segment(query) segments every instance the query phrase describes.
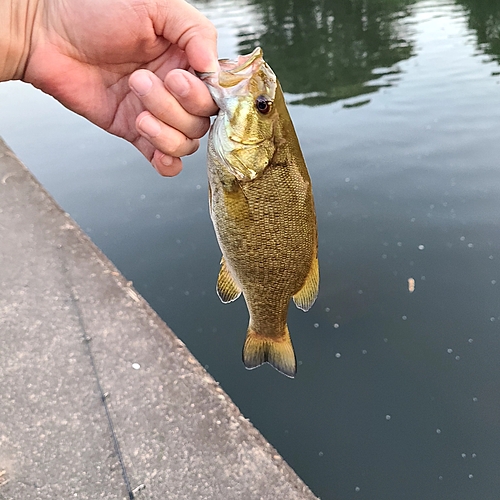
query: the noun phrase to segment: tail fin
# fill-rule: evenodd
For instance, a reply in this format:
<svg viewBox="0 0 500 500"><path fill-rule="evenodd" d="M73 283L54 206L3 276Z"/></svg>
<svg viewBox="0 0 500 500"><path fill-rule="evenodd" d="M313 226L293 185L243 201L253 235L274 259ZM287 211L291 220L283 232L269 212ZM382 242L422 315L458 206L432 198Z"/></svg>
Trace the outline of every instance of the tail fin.
<svg viewBox="0 0 500 500"><path fill-rule="evenodd" d="M292 379L296 373L296 358L287 326L285 324L285 330L282 337L278 339L263 336L254 331L251 326L248 328L246 340L243 349L243 361L247 369L253 369L267 362L277 370Z"/></svg>

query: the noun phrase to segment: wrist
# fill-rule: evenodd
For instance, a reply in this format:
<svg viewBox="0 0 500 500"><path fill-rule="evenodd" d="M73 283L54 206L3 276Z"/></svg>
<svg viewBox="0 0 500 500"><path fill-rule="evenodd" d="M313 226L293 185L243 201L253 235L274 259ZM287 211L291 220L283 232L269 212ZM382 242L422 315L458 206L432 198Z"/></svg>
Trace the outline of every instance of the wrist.
<svg viewBox="0 0 500 500"><path fill-rule="evenodd" d="M38 0L0 0L0 81L16 79L22 79L30 52L33 29L38 7Z"/></svg>

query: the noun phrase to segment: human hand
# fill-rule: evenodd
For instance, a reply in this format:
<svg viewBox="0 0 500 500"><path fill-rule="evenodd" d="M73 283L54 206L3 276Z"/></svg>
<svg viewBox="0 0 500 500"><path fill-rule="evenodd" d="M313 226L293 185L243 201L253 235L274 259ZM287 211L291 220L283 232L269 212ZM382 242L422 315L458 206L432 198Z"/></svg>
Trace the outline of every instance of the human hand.
<svg viewBox="0 0 500 500"><path fill-rule="evenodd" d="M39 10L34 21L31 46L23 79L54 97L67 107L111 133L127 140L136 146L163 176L177 175L183 167L180 157L191 154L199 148L199 140L209 128L209 118L217 109L205 85L187 70L191 69L202 72L217 70L216 29L202 14L183 0L145 0L141 2L133 0L52 0L48 2L39 0Z"/></svg>

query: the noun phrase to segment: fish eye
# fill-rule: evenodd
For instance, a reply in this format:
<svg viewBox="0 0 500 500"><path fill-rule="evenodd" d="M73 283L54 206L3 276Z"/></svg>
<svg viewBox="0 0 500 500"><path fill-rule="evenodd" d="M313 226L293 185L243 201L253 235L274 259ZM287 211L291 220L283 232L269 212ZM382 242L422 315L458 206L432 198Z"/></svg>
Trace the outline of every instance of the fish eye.
<svg viewBox="0 0 500 500"><path fill-rule="evenodd" d="M267 114L271 110L271 106L272 102L268 100L265 96L262 95L256 98L255 105L258 111L262 114Z"/></svg>

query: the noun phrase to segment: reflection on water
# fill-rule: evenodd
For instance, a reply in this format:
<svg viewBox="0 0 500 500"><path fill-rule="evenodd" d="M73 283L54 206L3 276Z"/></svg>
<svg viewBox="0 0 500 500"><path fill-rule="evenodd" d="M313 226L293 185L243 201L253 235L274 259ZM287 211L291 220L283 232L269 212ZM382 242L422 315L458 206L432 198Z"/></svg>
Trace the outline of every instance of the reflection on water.
<svg viewBox="0 0 500 500"><path fill-rule="evenodd" d="M467 13L469 27L474 30L477 38L477 44L480 50L485 53L492 56L494 60L499 61L500 57L500 5L498 2L489 0L459 0L458 3L465 8Z"/></svg>
<svg viewBox="0 0 500 500"><path fill-rule="evenodd" d="M229 306L221 304L215 292L220 255L207 212L205 156L202 152L187 158L181 176L161 180L132 147L100 131L32 89L16 84L0 85L0 132L63 206L74 217L168 323L250 419L322 500L444 500L496 499L500 490L500 425L500 262L500 150L499 10L498 3L484 0L360 1L211 0L195 4L218 26L220 56L232 57L261 43L289 98L312 106L289 106L313 182L317 210L322 281L318 301L308 313L290 309L289 325L299 363L297 379L289 381L267 366L248 373L241 365L241 351L249 318L242 299ZM408 279L415 280L415 292L408 292Z"/></svg>
<svg viewBox="0 0 500 500"><path fill-rule="evenodd" d="M404 21L414 0L381 0L367 1L345 0L252 0L262 24L257 33L240 32L239 53L247 53L258 45L263 47L266 59L278 75L283 87L289 93L303 96L290 102L317 105L371 93L383 86L389 86L400 70L397 63L412 56L413 49L408 26ZM370 100L357 101L364 104Z"/></svg>

